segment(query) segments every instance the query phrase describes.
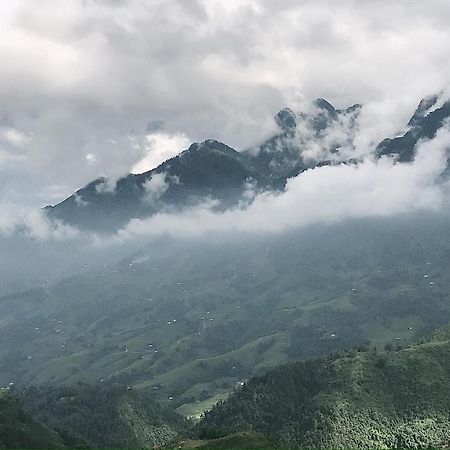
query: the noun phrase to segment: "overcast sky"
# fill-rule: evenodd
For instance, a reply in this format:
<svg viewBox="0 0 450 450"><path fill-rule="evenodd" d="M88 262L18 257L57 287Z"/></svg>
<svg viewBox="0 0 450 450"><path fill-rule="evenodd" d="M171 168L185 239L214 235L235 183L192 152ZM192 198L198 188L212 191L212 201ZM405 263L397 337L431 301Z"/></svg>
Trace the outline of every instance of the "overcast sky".
<svg viewBox="0 0 450 450"><path fill-rule="evenodd" d="M444 0L160 0L1 0L0 6L0 206L24 208L55 203L99 175L115 176L146 170L188 146L190 142L214 138L240 149L257 142L274 130L272 116L285 105L297 105L302 99L326 98L340 108L357 102L367 104L368 140L375 141L403 127L421 97L447 88L450 80L450 1Z"/></svg>

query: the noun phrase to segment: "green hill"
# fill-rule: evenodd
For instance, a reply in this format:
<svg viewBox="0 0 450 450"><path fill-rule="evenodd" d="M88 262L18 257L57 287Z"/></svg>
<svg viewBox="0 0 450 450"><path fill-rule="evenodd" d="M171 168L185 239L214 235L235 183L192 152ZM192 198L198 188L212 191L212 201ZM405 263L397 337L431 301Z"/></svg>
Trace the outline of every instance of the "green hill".
<svg viewBox="0 0 450 450"><path fill-rule="evenodd" d="M63 440L53 431L41 424L37 422L27 413L23 409L19 401L5 389L0 392L0 448L7 448L11 449L15 448L40 449L64 448Z"/></svg>
<svg viewBox="0 0 450 450"><path fill-rule="evenodd" d="M176 413L165 410L127 387L118 385L94 386L79 383L71 386L39 388L31 387L23 391L22 398L25 406L32 416L49 427L56 430L63 439L68 447L87 448L146 448L164 445L176 438L179 430L184 429L183 420Z"/></svg>
<svg viewBox="0 0 450 450"><path fill-rule="evenodd" d="M246 430L252 430L272 436L282 447L318 448L441 448L450 445L450 332L445 328L434 335L432 339L404 349L382 353L371 350L351 351L341 355L284 365L252 379L242 388L211 410L197 426L201 437L218 437Z"/></svg>

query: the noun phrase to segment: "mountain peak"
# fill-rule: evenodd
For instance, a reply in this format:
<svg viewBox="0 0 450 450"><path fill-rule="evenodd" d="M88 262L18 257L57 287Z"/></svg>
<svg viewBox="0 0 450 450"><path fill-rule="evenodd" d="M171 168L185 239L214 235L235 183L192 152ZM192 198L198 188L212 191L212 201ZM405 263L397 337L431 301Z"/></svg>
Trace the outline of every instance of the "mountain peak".
<svg viewBox="0 0 450 450"><path fill-rule="evenodd" d="M216 140L210 139L204 141L191 144L189 148L183 153L188 153L190 154L194 152L205 151L218 151L222 153L231 154L238 153L234 149L223 143Z"/></svg>
<svg viewBox="0 0 450 450"><path fill-rule="evenodd" d="M438 100L439 96L437 95L430 95L421 100L412 117L408 123L408 126L413 126L417 125L420 120L426 115L430 108L436 104Z"/></svg>
<svg viewBox="0 0 450 450"><path fill-rule="evenodd" d="M328 119L336 119L339 112L326 100L322 98L318 98L312 102L312 106L319 111L314 111L312 114L312 120L316 122L321 122L318 124L324 126ZM281 110L275 117L275 120L278 126L284 131L290 131L296 127L298 123L298 120L307 119L307 112L295 113L291 108L287 107ZM325 112L326 118L322 117Z"/></svg>
<svg viewBox="0 0 450 450"><path fill-rule="evenodd" d="M404 134L391 139L389 138L382 141L377 147L376 152L378 156L385 155L398 155L399 162L409 162L413 160L415 155L416 144L422 139L432 139L450 116L450 101L448 100L441 106L437 104L439 96L433 95L423 99L419 104L412 118L408 123L410 129ZM431 112L430 109L434 106L436 107Z"/></svg>
<svg viewBox="0 0 450 450"><path fill-rule="evenodd" d="M313 105L320 109L321 109L328 112L331 116L336 117L337 115L337 111L331 103L330 103L326 100L322 98L317 98L319 99L314 100Z"/></svg>
<svg viewBox="0 0 450 450"><path fill-rule="evenodd" d="M295 128L297 124L296 120L296 116L294 112L289 108L284 108L275 116L275 120L278 126L285 131L291 130L291 129Z"/></svg>

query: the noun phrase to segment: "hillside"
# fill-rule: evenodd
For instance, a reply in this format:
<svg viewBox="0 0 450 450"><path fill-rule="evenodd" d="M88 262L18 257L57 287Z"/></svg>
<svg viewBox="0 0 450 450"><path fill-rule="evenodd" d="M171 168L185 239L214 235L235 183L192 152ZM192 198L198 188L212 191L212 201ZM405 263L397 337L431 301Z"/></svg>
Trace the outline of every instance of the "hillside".
<svg viewBox="0 0 450 450"><path fill-rule="evenodd" d="M40 449L47 448L45 449L64 448L63 440L53 431L38 422L32 417L24 411L17 399L6 390L0 391L0 448L4 448L11 449L15 448Z"/></svg>
<svg viewBox="0 0 450 450"><path fill-rule="evenodd" d="M421 338L450 319L450 305L448 298L450 245L448 239L450 224L447 217L431 216L427 218L350 222L263 238L246 236L230 239L159 239L118 264L95 270L87 266L83 274L25 292L4 296L0 301L0 339L1 383L57 385L82 381L98 385L104 380L133 386L174 409L186 404L187 415L196 414L198 402L207 409L216 398L222 398L239 383L269 367L286 361L318 356L365 343L382 347L387 343L407 343Z"/></svg>
<svg viewBox="0 0 450 450"><path fill-rule="evenodd" d="M184 427L181 417L175 413L162 409L156 404L124 386L116 385L98 385L76 384L76 385L57 387L30 387L23 391L21 395L24 406L35 419L58 432L68 447L87 448L151 448L163 445L173 440Z"/></svg>
<svg viewBox="0 0 450 450"><path fill-rule="evenodd" d="M253 378L243 387L208 413L198 426L199 436L218 437L246 430L252 430L270 435L283 447L312 448L440 448L449 446L450 376L450 334L448 329L438 333L431 339L401 350L391 350L384 353L364 349L347 352L341 355L295 363L275 368L264 375Z"/></svg>

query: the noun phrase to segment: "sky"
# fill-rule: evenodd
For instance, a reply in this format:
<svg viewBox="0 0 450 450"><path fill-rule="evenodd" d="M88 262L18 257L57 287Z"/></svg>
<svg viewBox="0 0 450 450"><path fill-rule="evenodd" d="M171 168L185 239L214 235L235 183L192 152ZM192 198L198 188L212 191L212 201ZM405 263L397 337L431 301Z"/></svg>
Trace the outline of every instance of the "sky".
<svg viewBox="0 0 450 450"><path fill-rule="evenodd" d="M221 140L239 150L256 144L275 131L273 117L284 106L295 106L322 96L339 108L362 102L364 131L360 138L360 146L369 146L403 128L421 98L448 88L450 79L450 3L446 0L302 0L63 0L1 0L0 5L0 206L1 215L57 203L90 181L100 176L114 177L146 171L195 142L211 139Z"/></svg>

